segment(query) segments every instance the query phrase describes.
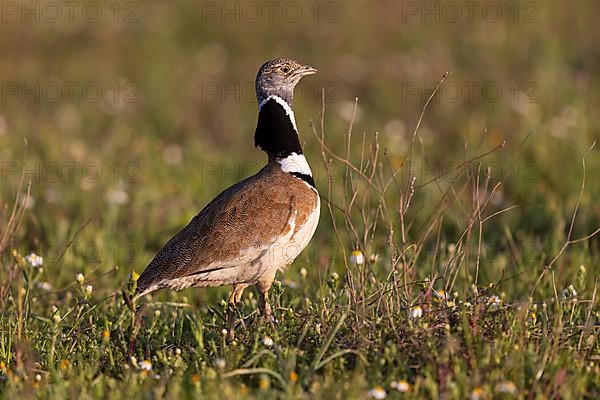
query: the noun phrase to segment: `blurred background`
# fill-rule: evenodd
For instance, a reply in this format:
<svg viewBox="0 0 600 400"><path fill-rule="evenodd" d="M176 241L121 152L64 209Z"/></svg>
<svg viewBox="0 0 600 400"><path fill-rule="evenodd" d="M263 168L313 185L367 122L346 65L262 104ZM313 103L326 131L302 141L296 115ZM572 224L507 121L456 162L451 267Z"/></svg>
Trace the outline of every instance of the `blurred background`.
<svg viewBox="0 0 600 400"><path fill-rule="evenodd" d="M500 240L508 229L513 240L531 243L544 261L556 251L564 239L581 185L583 154L600 135L600 53L596 3L592 1L477 1L472 3L415 1L351 1L235 2L178 0L174 1L2 2L0 14L0 139L2 223L7 221L21 173L33 184L17 242L23 254L33 250L46 259L45 279L55 288L72 281L77 272L107 271L118 265L118 272L103 278L95 287L112 294L133 270L141 272L156 251L218 192L260 168L266 157L252 145L257 111L253 86L256 70L265 60L285 55L318 68L320 73L299 83L294 105L303 143L321 193L327 190L327 177L310 121L320 124L324 97L324 126L329 147L343 154L347 126L358 97L354 133L370 139L376 132L390 162L400 165L406 157L421 110L444 73L451 73L425 113L420 132L415 173L418 183L424 183L451 166L492 149L504 140L507 146L480 161L492 170L493 181L505 181L496 207L522 206L497 220L490 230L490 240ZM587 157L588 178L575 228L577 238L600 226L599 179L600 158L597 147ZM598 249L598 239L591 240L577 256L560 263L566 283L582 262L591 263ZM335 246L326 209L313 243L320 247ZM435 206L423 192L416 193L413 217L417 221ZM343 269L343 263L318 259L322 272ZM313 268L309 254L299 264ZM532 266L517 266L513 272L525 272ZM457 232L448 228L449 242ZM360 140L351 152L360 153Z"/></svg>

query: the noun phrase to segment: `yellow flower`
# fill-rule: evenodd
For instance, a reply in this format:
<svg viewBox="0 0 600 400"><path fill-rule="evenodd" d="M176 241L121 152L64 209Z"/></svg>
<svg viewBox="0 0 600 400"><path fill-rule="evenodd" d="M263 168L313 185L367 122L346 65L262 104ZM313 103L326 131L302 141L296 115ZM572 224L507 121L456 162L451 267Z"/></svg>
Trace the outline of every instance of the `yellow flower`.
<svg viewBox="0 0 600 400"><path fill-rule="evenodd" d="M259 388L262 390L266 390L270 387L270 383L269 378L263 375L260 379L259 382Z"/></svg>
<svg viewBox="0 0 600 400"><path fill-rule="evenodd" d="M19 265L23 266L25 264L25 260L23 256L15 249L13 249L13 253L12 251L13 256Z"/></svg>
<svg viewBox="0 0 600 400"><path fill-rule="evenodd" d="M200 380L200 375L196 374L193 374L191 377L192 382L195 384L199 384Z"/></svg>
<svg viewBox="0 0 600 400"><path fill-rule="evenodd" d="M70 362L68 360L64 359L63 359L60 364L60 369L64 370L68 368L70 366Z"/></svg>
<svg viewBox="0 0 600 400"><path fill-rule="evenodd" d="M483 398L484 394L484 390L480 387L474 387L469 397L470 400L479 400Z"/></svg>
<svg viewBox="0 0 600 400"><path fill-rule="evenodd" d="M289 379L291 382L295 382L294 383L298 381L298 375L295 371L291 371L293 372L290 372Z"/></svg>
<svg viewBox="0 0 600 400"><path fill-rule="evenodd" d="M245 397L246 396L248 395L249 391L248 387L244 384L243 383L240 387L239 392L240 390L240 395Z"/></svg>

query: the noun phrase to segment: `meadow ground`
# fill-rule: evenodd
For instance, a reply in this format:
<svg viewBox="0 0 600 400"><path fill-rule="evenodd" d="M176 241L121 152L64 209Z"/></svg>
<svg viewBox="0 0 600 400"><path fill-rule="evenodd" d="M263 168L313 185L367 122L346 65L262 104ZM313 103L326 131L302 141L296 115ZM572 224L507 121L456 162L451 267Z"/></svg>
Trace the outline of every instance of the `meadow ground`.
<svg viewBox="0 0 600 400"><path fill-rule="evenodd" d="M83 398L319 398L572 399L600 397L600 257L599 148L591 145L600 137L600 28L595 1L435 2L410 1L226 2L165 2L2 2L0 20L0 162L0 398ZM260 169L265 156L252 146L256 115L252 79L263 60L279 56L290 56L319 68L320 73L299 83L294 104L298 125L322 200L322 216L313 242L271 289L277 323L264 323L256 311L257 294L248 289L240 309L235 342L227 346L223 333L228 288L160 292L132 303L125 301L140 273L158 249L220 190Z"/></svg>

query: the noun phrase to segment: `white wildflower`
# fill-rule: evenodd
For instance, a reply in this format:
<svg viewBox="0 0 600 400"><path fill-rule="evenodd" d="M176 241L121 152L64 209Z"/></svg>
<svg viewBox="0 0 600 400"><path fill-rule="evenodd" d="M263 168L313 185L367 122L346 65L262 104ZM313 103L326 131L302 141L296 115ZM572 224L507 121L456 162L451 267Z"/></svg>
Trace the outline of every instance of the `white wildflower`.
<svg viewBox="0 0 600 400"><path fill-rule="evenodd" d="M226 364L225 360L221 358L217 358L215 361L215 364L217 368L222 370L223 369L225 368Z"/></svg>
<svg viewBox="0 0 600 400"><path fill-rule="evenodd" d="M306 267L305 269L304 267L300 269L300 276L301 274L302 278L306 278L307 277L307 273L308 273L306 269Z"/></svg>
<svg viewBox="0 0 600 400"><path fill-rule="evenodd" d="M357 265L361 265L364 264L364 257L363 253L359 250L353 250L350 257L350 262Z"/></svg>
<svg viewBox="0 0 600 400"><path fill-rule="evenodd" d="M267 347L272 347L274 344L274 342L272 338L268 336L267 336L263 338L263 344Z"/></svg>
<svg viewBox="0 0 600 400"><path fill-rule="evenodd" d="M470 400L480 400L484 398L484 390L480 387L475 387L471 392L471 393L469 397Z"/></svg>
<svg viewBox="0 0 600 400"><path fill-rule="evenodd" d="M77 283L78 282L81 286L84 283L85 279L83 274L82 273L78 273L76 276Z"/></svg>
<svg viewBox="0 0 600 400"><path fill-rule="evenodd" d="M394 389L400 392L408 392L410 389L410 384L405 380L401 380L399 381L395 381L391 382L390 386Z"/></svg>
<svg viewBox="0 0 600 400"><path fill-rule="evenodd" d="M380 399L384 399L387 397L387 393L386 392L382 387L378 386L376 387L375 387L368 392L369 397L380 400Z"/></svg>
<svg viewBox="0 0 600 400"><path fill-rule="evenodd" d="M43 264L43 258L35 253L31 253L25 257L25 260L33 267L41 267Z"/></svg>
<svg viewBox="0 0 600 400"><path fill-rule="evenodd" d="M562 291L562 295L564 299L572 299L577 297L577 292L572 284L570 285Z"/></svg>
<svg viewBox="0 0 600 400"><path fill-rule="evenodd" d="M86 285L84 291L87 296L91 296L93 290L93 286L91 285Z"/></svg>
<svg viewBox="0 0 600 400"><path fill-rule="evenodd" d="M487 300L487 305L488 305L490 310L496 310L500 307L501 303L501 299L496 295L491 295Z"/></svg>
<svg viewBox="0 0 600 400"><path fill-rule="evenodd" d="M152 369L152 364L150 360L145 360L140 363L140 369L147 371L151 371Z"/></svg>
<svg viewBox="0 0 600 400"><path fill-rule="evenodd" d="M47 282L37 282L36 285L39 288L46 291L51 291L53 288L51 284Z"/></svg>
<svg viewBox="0 0 600 400"><path fill-rule="evenodd" d="M121 189L109 189L106 196L108 202L112 204L119 205L123 205L128 203L129 201L129 195L125 190Z"/></svg>
<svg viewBox="0 0 600 400"><path fill-rule="evenodd" d="M417 319L422 317L423 315L423 311L422 307L417 305L418 306L413 306L410 311L411 317Z"/></svg>
<svg viewBox="0 0 600 400"><path fill-rule="evenodd" d="M503 393L516 394L517 390L517 388L515 384L511 381L505 380L507 381L502 381L496 384L495 389L496 392Z"/></svg>

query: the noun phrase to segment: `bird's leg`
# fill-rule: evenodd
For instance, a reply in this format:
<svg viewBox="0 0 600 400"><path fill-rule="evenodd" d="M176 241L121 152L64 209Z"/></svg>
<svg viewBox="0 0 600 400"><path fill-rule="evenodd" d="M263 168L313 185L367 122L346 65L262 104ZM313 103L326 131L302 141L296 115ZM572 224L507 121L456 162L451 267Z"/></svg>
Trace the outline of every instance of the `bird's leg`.
<svg viewBox="0 0 600 400"><path fill-rule="evenodd" d="M235 321L237 310L237 303L241 300L243 291L248 285L242 284L235 285L229 298L227 312L227 335L226 339L229 344L234 338Z"/></svg>
<svg viewBox="0 0 600 400"><path fill-rule="evenodd" d="M260 298L260 307L263 318L268 321L272 321L272 310L268 300L268 293L271 286L272 281L270 282L259 282L258 287Z"/></svg>
<svg viewBox="0 0 600 400"><path fill-rule="evenodd" d="M264 293L261 292L261 312L265 319L267 320L271 320L272 315L272 311L271 306L268 300L268 291Z"/></svg>

